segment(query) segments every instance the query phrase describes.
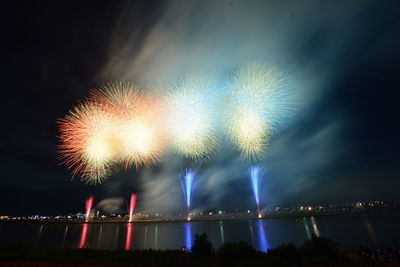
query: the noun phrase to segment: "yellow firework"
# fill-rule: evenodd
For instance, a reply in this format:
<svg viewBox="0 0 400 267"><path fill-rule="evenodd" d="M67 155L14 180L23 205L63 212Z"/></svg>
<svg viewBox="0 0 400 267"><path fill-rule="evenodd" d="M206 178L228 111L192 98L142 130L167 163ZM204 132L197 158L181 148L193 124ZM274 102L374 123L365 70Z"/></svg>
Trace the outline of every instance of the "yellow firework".
<svg viewBox="0 0 400 267"><path fill-rule="evenodd" d="M269 141L270 137L283 122L286 115L285 102L284 85L281 72L277 68L255 63L250 63L242 65L234 74L233 77L227 84L228 92L223 104L226 108L226 112L225 116L226 120L225 124L228 136L237 147L243 157L248 158L253 158L260 157Z"/></svg>
<svg viewBox="0 0 400 267"><path fill-rule="evenodd" d="M109 111L113 113L116 117L115 126L115 133L117 138L120 142L121 146L118 147L119 160L123 162L126 168L132 165L138 167L158 160L163 151L164 146L163 137L160 126L159 102L157 98L145 96L140 92L130 83L109 83L99 90L93 90L92 95L93 99L105 106L107 106Z"/></svg>
<svg viewBox="0 0 400 267"><path fill-rule="evenodd" d="M165 98L166 127L174 148L181 154L194 159L198 159L210 156L214 150L216 142L215 140L214 123L215 117L213 113L213 106L210 100L210 92L212 85L210 81L200 78L194 76L190 76L173 84Z"/></svg>

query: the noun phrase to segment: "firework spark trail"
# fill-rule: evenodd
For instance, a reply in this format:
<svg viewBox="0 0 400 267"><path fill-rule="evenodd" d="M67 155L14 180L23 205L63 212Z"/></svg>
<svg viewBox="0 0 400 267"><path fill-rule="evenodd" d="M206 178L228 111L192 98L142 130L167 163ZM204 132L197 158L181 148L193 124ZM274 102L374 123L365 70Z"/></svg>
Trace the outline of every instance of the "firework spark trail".
<svg viewBox="0 0 400 267"><path fill-rule="evenodd" d="M90 218L90 214L92 207L94 199L93 195L92 197L91 195L85 202L85 210L86 212L85 217L85 221L88 222Z"/></svg>
<svg viewBox="0 0 400 267"><path fill-rule="evenodd" d="M227 135L237 147L244 158L251 158L260 157L269 141L269 138L285 126L286 119L290 116L292 112L290 103L288 101L288 83L283 72L279 71L277 68L255 63L248 63L243 65L234 73L233 77L227 84L228 91L224 100Z"/></svg>
<svg viewBox="0 0 400 267"><path fill-rule="evenodd" d="M129 207L129 221L127 222L132 222L133 218L134 208L135 210L137 196L136 194L132 194L131 197Z"/></svg>
<svg viewBox="0 0 400 267"><path fill-rule="evenodd" d="M261 168L257 166L254 166L250 167L250 177L252 186L253 194L257 205L257 209L259 213L260 207L260 201L259 196L261 184L262 179Z"/></svg>
<svg viewBox="0 0 400 267"><path fill-rule="evenodd" d="M213 85L210 80L193 76L191 76L172 84L165 97L167 129L173 146L181 155L195 159L205 158L213 154L216 145L215 126L215 118L212 91Z"/></svg>
<svg viewBox="0 0 400 267"><path fill-rule="evenodd" d="M109 176L115 154L115 147L118 147L118 141L115 137L114 131L115 117L103 106L92 101L88 101L77 106L69 112L69 114L63 119L58 120L59 129L60 133L59 136L61 143L58 147L61 155L59 157L63 164L69 169L73 169L72 175L80 176L85 182L94 184L103 182Z"/></svg>
<svg viewBox="0 0 400 267"><path fill-rule="evenodd" d="M186 204L188 211L190 214L191 203L194 189L196 181L196 177L197 178L194 172L190 169L187 169L184 174L180 176L180 179L183 191ZM188 213L188 220L190 220L189 214Z"/></svg>

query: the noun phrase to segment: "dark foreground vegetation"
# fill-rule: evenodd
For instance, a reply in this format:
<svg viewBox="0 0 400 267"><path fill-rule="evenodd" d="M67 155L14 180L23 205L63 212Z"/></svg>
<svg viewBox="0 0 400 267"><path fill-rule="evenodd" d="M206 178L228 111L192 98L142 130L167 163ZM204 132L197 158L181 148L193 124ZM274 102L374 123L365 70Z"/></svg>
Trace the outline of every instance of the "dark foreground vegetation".
<svg viewBox="0 0 400 267"><path fill-rule="evenodd" d="M340 250L334 242L328 239L314 236L299 247L289 244L283 245L263 253L259 252L244 242L233 243L228 242L215 250L207 238L206 234L197 235L190 253L178 250L167 250L163 251L157 250L114 251L87 249L34 249L21 246L0 248L0 266L42 266L51 266L51 263L58 263L71 264L61 266L78 266L76 264L89 264L139 266L400 266L400 254L398 249L374 250L360 249L356 251L348 252Z"/></svg>

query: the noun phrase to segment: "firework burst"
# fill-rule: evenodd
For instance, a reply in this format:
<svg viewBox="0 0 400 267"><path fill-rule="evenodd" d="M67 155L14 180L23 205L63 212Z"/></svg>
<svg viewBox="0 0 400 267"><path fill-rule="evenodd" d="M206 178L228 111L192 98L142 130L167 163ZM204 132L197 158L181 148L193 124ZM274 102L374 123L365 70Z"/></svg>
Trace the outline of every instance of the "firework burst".
<svg viewBox="0 0 400 267"><path fill-rule="evenodd" d="M114 158L117 151L114 149L119 146L119 140L115 138L114 129L115 118L104 106L92 101L88 101L79 105L72 109L64 119L58 120L60 134L59 136L61 144L59 146L60 158L63 164L69 167L69 169L73 169L72 174L81 177L85 182L95 184L103 182L109 176L111 167L114 162Z"/></svg>
<svg viewBox="0 0 400 267"><path fill-rule="evenodd" d="M214 152L216 141L214 128L215 124L215 114L213 114L214 106L212 103L213 98L211 94L212 84L209 80L199 78L195 76L191 76L172 84L172 88L168 92L165 98L166 112L167 130L172 142L173 147L181 154L194 159L198 159L208 157Z"/></svg>
<svg viewBox="0 0 400 267"><path fill-rule="evenodd" d="M162 153L164 146L163 138L159 118L159 108L160 104L158 98L145 96L130 83L125 83L116 82L106 84L99 90L92 90L92 98L108 108L115 116L116 120L114 124L116 137L120 140L121 144L118 155L120 161L122 161L126 168L134 165L137 167L157 161Z"/></svg>
<svg viewBox="0 0 400 267"><path fill-rule="evenodd" d="M233 77L227 84L228 91L227 96L224 100L224 105L226 108L226 128L228 136L231 140L238 148L242 156L246 158L252 158L261 156L272 135L279 131L285 124L286 118L291 114L291 110L287 100L287 82L283 73L278 70L277 68L255 63L249 63L243 65L234 73Z"/></svg>

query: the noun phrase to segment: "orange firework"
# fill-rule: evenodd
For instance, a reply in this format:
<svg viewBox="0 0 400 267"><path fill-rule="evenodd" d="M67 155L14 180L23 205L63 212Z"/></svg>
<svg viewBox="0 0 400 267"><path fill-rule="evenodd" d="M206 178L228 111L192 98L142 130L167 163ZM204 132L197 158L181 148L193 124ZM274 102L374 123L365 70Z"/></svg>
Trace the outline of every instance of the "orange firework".
<svg viewBox="0 0 400 267"><path fill-rule="evenodd" d="M115 127L115 133L118 139L121 143L118 153L118 160L124 163L125 169L133 165L138 167L158 160L163 151L164 146L164 142L159 119L159 102L158 98L145 96L130 83L113 82L115 83L108 83L99 90L92 90L92 99L97 102L105 106L116 116Z"/></svg>
<svg viewBox="0 0 400 267"><path fill-rule="evenodd" d="M86 182L95 184L103 182L109 175L112 165L115 161L115 157L120 146L120 142L115 134L115 115L104 105L89 100L73 108L64 119L59 119L58 122L60 134L59 136L61 143L59 146L60 158L63 164L69 167L67 169L73 169L72 174L80 176Z"/></svg>

